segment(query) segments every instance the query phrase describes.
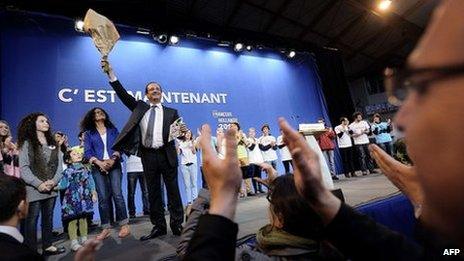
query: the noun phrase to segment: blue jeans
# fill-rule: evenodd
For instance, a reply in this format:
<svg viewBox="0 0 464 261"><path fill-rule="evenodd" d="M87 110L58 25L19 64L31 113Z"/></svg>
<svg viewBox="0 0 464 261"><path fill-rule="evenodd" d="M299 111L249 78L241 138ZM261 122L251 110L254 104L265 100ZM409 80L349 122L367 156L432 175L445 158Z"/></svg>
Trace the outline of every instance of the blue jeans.
<svg viewBox="0 0 464 261"><path fill-rule="evenodd" d="M197 165L198 164L194 163L188 166L184 164L181 165L181 168L183 176L186 191L187 199L187 203L191 203L196 199L198 195L197 180Z"/></svg>
<svg viewBox="0 0 464 261"><path fill-rule="evenodd" d="M143 172L128 172L127 175L127 181L128 205L129 215L131 216L135 216L136 212L135 203L134 204L134 199L136 188L137 180L139 181L140 189L141 187L141 192L143 207L143 211L144 215L148 214L149 212L148 190L147 186Z"/></svg>
<svg viewBox="0 0 464 261"><path fill-rule="evenodd" d="M92 172L96 186L98 196L99 210L101 222L101 227L105 229L110 227L110 216L112 215L110 205L112 204L111 199L112 198L114 202L116 213L116 221L120 226L123 225L128 224L128 220L127 211L124 198L122 192L121 186L122 178L122 174L120 166L113 168L108 174L102 173L95 168Z"/></svg>

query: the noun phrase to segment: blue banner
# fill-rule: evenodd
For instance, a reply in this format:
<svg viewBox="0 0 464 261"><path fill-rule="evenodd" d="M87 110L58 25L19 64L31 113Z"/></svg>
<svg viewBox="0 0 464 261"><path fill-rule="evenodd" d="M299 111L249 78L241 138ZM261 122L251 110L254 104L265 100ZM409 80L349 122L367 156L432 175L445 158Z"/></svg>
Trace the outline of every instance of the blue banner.
<svg viewBox="0 0 464 261"><path fill-rule="evenodd" d="M245 132L251 127L259 129L265 122L271 126L271 133L277 137L279 132L276 120L280 116L286 117L295 127L301 122L315 122L318 117L327 117L319 79L311 55L304 59L290 60L277 52L260 51L236 53L229 48L223 48L207 42L182 39L178 46L160 46L148 36L137 35L132 28L118 27L122 37L113 50L109 58L118 78L130 93L140 99L144 98L144 89L147 82L158 81L164 89L163 99L164 105L178 109L179 113L194 133L204 123L210 123L213 128L226 127L232 121L238 120ZM74 31L74 21L63 18L32 14L3 13L0 17L2 26L0 35L1 43L1 118L10 122L14 133L19 120L30 112L41 111L50 116L52 129L67 133L73 146L77 143L78 125L85 113L95 106L104 108L109 114L116 126L121 129L129 116L129 111L118 99L100 68L100 56L89 36ZM179 179L182 197L185 201L182 177ZM141 204L139 190L136 195L138 210ZM55 224L59 224L59 211L55 212ZM126 196L126 181L124 177L123 189ZM280 164L278 169L282 172L284 166Z"/></svg>

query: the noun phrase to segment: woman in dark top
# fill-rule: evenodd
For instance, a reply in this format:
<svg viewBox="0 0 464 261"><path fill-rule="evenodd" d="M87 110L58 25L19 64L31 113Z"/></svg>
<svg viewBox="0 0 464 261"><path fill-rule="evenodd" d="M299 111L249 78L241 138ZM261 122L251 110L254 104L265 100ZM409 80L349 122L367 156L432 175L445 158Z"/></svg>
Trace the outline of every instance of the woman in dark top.
<svg viewBox="0 0 464 261"><path fill-rule="evenodd" d="M126 206L121 187L122 177L121 164L120 160L121 156L120 152L112 150L112 146L119 133L106 112L101 108L96 107L88 111L81 123L81 130L85 131L84 142L84 158L93 166L92 171L97 190L102 231L96 238L102 240L106 238L110 235L110 217L112 216L111 205L113 204L110 199L113 199L116 212L116 221L120 227L119 238L127 237L130 233Z"/></svg>
<svg viewBox="0 0 464 261"><path fill-rule="evenodd" d="M57 194L53 189L61 179L63 155L56 143L52 134L48 118L42 113L32 113L21 120L18 130L19 162L21 173L21 178L26 182L27 198L29 205L28 215L25 221L24 234L25 232L25 243L34 250L37 249L37 218L41 212L42 240L43 255L49 255L60 254L64 252L64 248L60 248L53 246L52 223L53 225L53 211Z"/></svg>

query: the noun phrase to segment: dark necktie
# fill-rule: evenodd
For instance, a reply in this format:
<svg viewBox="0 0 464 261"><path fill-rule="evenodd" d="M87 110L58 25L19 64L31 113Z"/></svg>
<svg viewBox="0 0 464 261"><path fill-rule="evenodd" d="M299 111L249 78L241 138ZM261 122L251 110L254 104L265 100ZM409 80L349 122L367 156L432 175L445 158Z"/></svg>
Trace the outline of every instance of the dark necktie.
<svg viewBox="0 0 464 261"><path fill-rule="evenodd" d="M150 110L150 112L148 124L146 132L145 141L145 146L149 148L152 146L153 140L153 136L155 120L156 112L155 110L156 106L152 106Z"/></svg>

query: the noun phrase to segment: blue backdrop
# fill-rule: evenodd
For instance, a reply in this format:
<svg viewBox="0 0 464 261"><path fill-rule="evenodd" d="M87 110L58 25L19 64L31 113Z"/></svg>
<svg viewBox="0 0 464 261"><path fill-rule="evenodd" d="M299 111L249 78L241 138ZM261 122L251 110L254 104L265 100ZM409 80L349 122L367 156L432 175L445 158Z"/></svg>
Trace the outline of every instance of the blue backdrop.
<svg viewBox="0 0 464 261"><path fill-rule="evenodd" d="M327 119L326 108L314 62L310 55L304 59L289 60L277 53L263 51L237 54L228 48L222 48L210 43L183 39L178 46L162 46L154 42L149 36L137 35L134 28L118 26L122 38L109 56L118 77L125 87L135 95L141 95L147 82L154 80L162 84L165 94L164 104L176 108L193 132L204 122L216 126L238 119L244 130L255 126L258 130L263 123L269 123L273 136L279 136L276 118L283 115L296 127L297 123L315 121L321 116ZM74 31L74 21L65 18L34 14L2 13L1 18L1 118L10 122L14 133L21 118L30 112L41 111L50 116L52 130L60 130L70 135L70 145L77 144L78 125L85 112L96 106L103 107L110 115L116 126L121 129L130 113L114 94L100 68L100 55L88 36ZM184 203L185 199L182 178L179 174L179 181ZM140 193L137 189L137 210L141 209ZM59 211L55 211L55 224L59 226ZM126 195L126 178L124 177L123 190Z"/></svg>

